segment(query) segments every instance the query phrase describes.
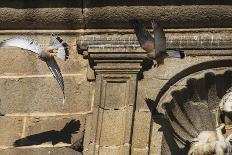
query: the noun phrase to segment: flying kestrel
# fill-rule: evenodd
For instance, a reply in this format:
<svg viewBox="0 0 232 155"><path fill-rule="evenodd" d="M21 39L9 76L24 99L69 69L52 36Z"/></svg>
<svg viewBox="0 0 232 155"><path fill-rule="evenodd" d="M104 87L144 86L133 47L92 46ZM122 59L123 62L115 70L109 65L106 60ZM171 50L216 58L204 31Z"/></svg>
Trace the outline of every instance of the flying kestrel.
<svg viewBox="0 0 232 155"><path fill-rule="evenodd" d="M158 65L161 64L163 64L164 58L169 57L180 58L184 58L185 56L184 52L183 51L173 50L166 50L166 39L165 34L162 27L156 22L153 20L151 21L154 35L154 39L152 36L146 29L143 24L139 21L137 20L133 20L132 23L133 27L139 43L140 45L148 54L147 53L148 58L155 60L156 60Z"/></svg>
<svg viewBox="0 0 232 155"><path fill-rule="evenodd" d="M18 47L32 52L38 55L39 58L43 61L45 61L50 70L57 81L63 93L63 104L64 102L65 97L64 90L64 83L62 75L59 67L54 57L57 57L65 61L66 60L67 60L69 55L68 46L59 36L56 36L52 35L48 47L44 48L39 44L35 41L31 39L19 38L11 38L0 42L0 47Z"/></svg>

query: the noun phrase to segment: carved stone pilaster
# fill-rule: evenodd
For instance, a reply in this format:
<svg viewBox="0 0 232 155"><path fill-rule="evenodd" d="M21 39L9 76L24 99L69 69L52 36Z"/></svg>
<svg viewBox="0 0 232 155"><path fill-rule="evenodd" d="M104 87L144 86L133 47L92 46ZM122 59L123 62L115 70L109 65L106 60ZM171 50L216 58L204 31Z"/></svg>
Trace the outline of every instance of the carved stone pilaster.
<svg viewBox="0 0 232 155"><path fill-rule="evenodd" d="M89 63L92 70L88 72L88 78L89 80L93 79L93 72L96 77L96 88L93 109L93 113L88 123L91 124L89 130L87 130L85 136L84 153L88 155L99 154L109 154L113 155L130 154L131 149L133 126L133 120L135 108L137 81L137 74L141 68L141 64L146 57L146 53L142 49L127 47L129 46L120 47L110 41L112 47L100 45L90 45L86 48L87 52L82 51L89 60ZM82 49L87 46L79 45L79 49ZM107 44L107 38L102 38L105 39L104 43Z"/></svg>

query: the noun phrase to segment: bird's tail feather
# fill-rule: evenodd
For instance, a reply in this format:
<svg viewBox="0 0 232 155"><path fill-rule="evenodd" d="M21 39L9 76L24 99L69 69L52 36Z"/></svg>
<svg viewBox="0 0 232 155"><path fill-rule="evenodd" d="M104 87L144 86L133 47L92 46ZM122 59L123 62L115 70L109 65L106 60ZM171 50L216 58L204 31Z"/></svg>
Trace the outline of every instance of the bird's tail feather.
<svg viewBox="0 0 232 155"><path fill-rule="evenodd" d="M58 36L52 35L51 39L49 44L50 46L58 49L58 52L56 56L61 59L64 60L68 59L69 55L68 44L65 42L64 42L62 38Z"/></svg>
<svg viewBox="0 0 232 155"><path fill-rule="evenodd" d="M186 56L185 55L184 51L170 50L165 52L168 53L166 54L170 57L178 58L182 59Z"/></svg>

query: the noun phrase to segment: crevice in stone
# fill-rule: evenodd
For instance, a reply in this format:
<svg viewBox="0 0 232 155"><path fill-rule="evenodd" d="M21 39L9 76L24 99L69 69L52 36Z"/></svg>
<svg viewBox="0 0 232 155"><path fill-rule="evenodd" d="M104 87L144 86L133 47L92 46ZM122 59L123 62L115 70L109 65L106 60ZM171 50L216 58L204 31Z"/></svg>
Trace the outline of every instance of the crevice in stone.
<svg viewBox="0 0 232 155"><path fill-rule="evenodd" d="M132 107L134 106L132 105L128 105L123 107L113 108L106 108L99 105L99 107L98 105L99 109L106 110L116 110L114 111L123 110L127 110L127 108Z"/></svg>

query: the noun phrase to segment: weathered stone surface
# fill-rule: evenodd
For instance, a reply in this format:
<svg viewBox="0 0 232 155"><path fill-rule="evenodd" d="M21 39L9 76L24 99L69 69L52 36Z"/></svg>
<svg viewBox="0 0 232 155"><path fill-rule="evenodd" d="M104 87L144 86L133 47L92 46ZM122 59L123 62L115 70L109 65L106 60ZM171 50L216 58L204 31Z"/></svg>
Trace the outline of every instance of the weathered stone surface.
<svg viewBox="0 0 232 155"><path fill-rule="evenodd" d="M31 137L29 136L33 137L28 140L32 140L32 144L38 142L37 146L38 145L49 144L62 143L71 144L80 139L82 139L84 133L85 123L85 115L73 115L71 116L63 116L43 117L31 117L27 118L27 120L25 128L25 132L23 138L28 136ZM66 125L70 126L65 128L66 133L72 133L70 138L67 134L65 138L62 134L57 133L63 129L64 129ZM47 141L41 142L41 138L42 139L46 137ZM75 120L77 122L72 122L71 120ZM39 136L33 136L35 135L41 135L39 139Z"/></svg>
<svg viewBox="0 0 232 155"><path fill-rule="evenodd" d="M123 144L125 128L125 116L124 116L126 111L124 110L105 110L103 116L101 133L104 133L100 135L100 145L103 146L117 145L121 145Z"/></svg>
<svg viewBox="0 0 232 155"><path fill-rule="evenodd" d="M139 110L153 110L149 108L155 107L154 103L149 102L149 99L154 100L154 99L158 94L160 90L167 82L167 80L158 79L156 78L152 78L146 79L146 77L142 80L138 81L138 89L136 105L136 109Z"/></svg>
<svg viewBox="0 0 232 155"><path fill-rule="evenodd" d="M70 29L79 28L83 26L82 6L81 1L60 1L59 3L50 1L49 2L40 0L33 3L29 1L14 1L10 3L6 1L1 2L0 7L1 7L0 11L0 15L1 23L6 23L3 25L1 25L1 29L5 28L6 29L39 29L37 28L44 29Z"/></svg>
<svg viewBox="0 0 232 155"><path fill-rule="evenodd" d="M156 68L152 68L151 70L144 72L144 79L156 78L159 79L168 80L177 74L186 69L190 67L204 62L217 61L222 60L231 59L231 56L225 57L216 57L210 56L192 57L188 57L188 56L180 60L181 59L169 58L165 59L164 64L165 65L160 65L160 66ZM199 67L198 68L202 68L198 70L203 70L204 66ZM207 67L205 64L205 68L207 69ZM197 71L197 68L195 68L196 71L195 72ZM209 64L208 67L210 67ZM190 70L189 73L191 73ZM184 73L183 74L184 76Z"/></svg>
<svg viewBox="0 0 232 155"><path fill-rule="evenodd" d="M56 80L52 77L41 77L35 78L37 77L29 78L0 78L0 83L1 87L0 96L1 100L0 105L0 112L4 114L9 113L22 113L45 112L64 112L68 113L83 112L90 110L92 99L93 87L91 83L85 81L85 77L79 76L64 77L65 85L65 93L66 97L64 106L62 104L63 96L59 86Z"/></svg>
<svg viewBox="0 0 232 155"><path fill-rule="evenodd" d="M116 109L125 108L123 107L127 106L126 100L125 100L127 96L127 85L126 81L124 82L108 82L104 85L106 85L105 92L105 99L104 108L107 109Z"/></svg>
<svg viewBox="0 0 232 155"><path fill-rule="evenodd" d="M90 144L91 142L91 130L92 118L92 114L88 114L86 115L85 128L84 126L85 130L84 139L83 145L84 147L83 152L88 153L90 152L89 148L94 148L92 147L88 146L92 144Z"/></svg>
<svg viewBox="0 0 232 155"><path fill-rule="evenodd" d="M153 122L152 129L150 137L151 135L151 141L149 151L150 154L159 155L161 154L161 150L163 137L162 126L160 122L164 121L160 118L157 119L156 117L156 122L153 121L152 124Z"/></svg>
<svg viewBox="0 0 232 155"><path fill-rule="evenodd" d="M23 129L23 117L9 117L1 116L0 119L0 137L1 141L0 142L0 146L12 146L15 140L21 138L22 133ZM1 150L0 153L1 155Z"/></svg>
<svg viewBox="0 0 232 155"><path fill-rule="evenodd" d="M151 114L149 111L140 111L142 112L135 111L134 126L133 131L132 146L132 150L140 149L144 149L148 148L149 144L150 127L151 119L152 119Z"/></svg>
<svg viewBox="0 0 232 155"><path fill-rule="evenodd" d="M132 150L131 155L148 155L149 153L148 147L147 149L142 149ZM158 154L157 153L157 155L158 155Z"/></svg>
<svg viewBox="0 0 232 155"><path fill-rule="evenodd" d="M165 27L172 28L186 28L193 27L197 28L204 27L230 27L231 23L230 24L231 19L232 9L229 5L195 5L195 3L185 5L186 1L176 4L174 4L178 2L172 2L171 6L166 3L159 1L156 2L152 1L143 1L135 2L121 1L116 3L112 1L106 2L102 2L90 0L86 2L86 7L84 10L84 16L87 29L88 28L94 28L98 27L105 28L127 28L131 28L129 20L137 18L148 22L152 19L154 19L160 23ZM148 26L151 26L150 22ZM209 21L214 21L213 23Z"/></svg>
<svg viewBox="0 0 232 155"><path fill-rule="evenodd" d="M126 155L130 153L126 150L129 150L128 146L108 146L106 147L100 147L99 150L99 154L102 155L110 155L108 154L113 155L125 154Z"/></svg>
<svg viewBox="0 0 232 155"><path fill-rule="evenodd" d="M232 10L230 6L231 2L225 1L212 1L196 2L192 0L190 2L182 1L154 1L148 0L136 1L92 1L94 0L76 1L73 0L69 1L62 0L58 3L51 1L45 1L39 0L34 3L27 1L20 0L9 3L9 2L5 0L0 3L0 20L2 24L0 27L2 29L65 29L90 28L132 28L129 24L128 20L136 18L142 19L146 21L153 19L155 19L160 22L166 27L182 28L197 27L230 27Z"/></svg>
<svg viewBox="0 0 232 155"><path fill-rule="evenodd" d="M3 155L81 155L81 153L73 150L69 148L61 147L63 148L59 147L52 147L48 148L15 148L3 149L1 150L0 148L0 154Z"/></svg>

